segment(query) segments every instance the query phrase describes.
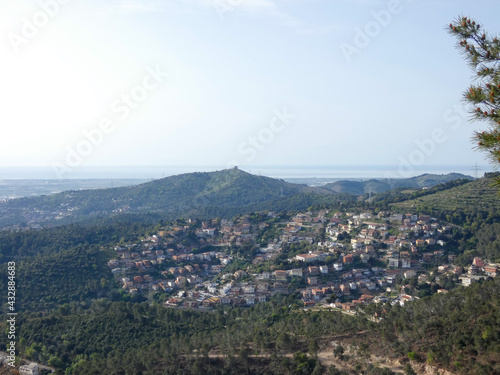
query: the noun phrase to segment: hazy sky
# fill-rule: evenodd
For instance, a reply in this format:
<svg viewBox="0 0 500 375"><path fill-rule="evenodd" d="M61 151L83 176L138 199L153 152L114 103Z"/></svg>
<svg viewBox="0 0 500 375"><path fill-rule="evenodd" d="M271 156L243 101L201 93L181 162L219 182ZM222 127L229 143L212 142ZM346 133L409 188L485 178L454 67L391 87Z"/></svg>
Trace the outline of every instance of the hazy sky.
<svg viewBox="0 0 500 375"><path fill-rule="evenodd" d="M468 122L468 116L460 112L462 92L470 85L472 74L444 27L460 14L473 17L493 33L499 33L500 2L496 1L418 0L103 0L1 0L0 9L1 58L0 63L2 137L0 141L0 166L51 166L61 176L83 167L103 165L208 165L222 168L234 164L247 168L257 165L393 165L402 170L418 166L487 164L481 154L472 150L471 134L483 124Z"/></svg>

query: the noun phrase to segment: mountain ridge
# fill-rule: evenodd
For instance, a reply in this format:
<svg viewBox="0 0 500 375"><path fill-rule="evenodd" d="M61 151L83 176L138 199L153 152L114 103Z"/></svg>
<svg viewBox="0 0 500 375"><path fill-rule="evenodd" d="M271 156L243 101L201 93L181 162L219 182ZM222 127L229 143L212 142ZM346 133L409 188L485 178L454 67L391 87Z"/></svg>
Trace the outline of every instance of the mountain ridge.
<svg viewBox="0 0 500 375"><path fill-rule="evenodd" d="M199 215L209 209L216 214L227 209L230 214L248 212L258 207L267 206L272 210L273 204L305 194L311 194L321 196L334 196L334 192L324 189L289 183L282 180L253 175L239 169L235 168L212 172L198 172L181 174L137 185L104 189L74 190L55 194L15 199L0 203L0 227L25 223L26 225L64 224L80 220L126 213L158 214L170 217L181 215Z"/></svg>
<svg viewBox="0 0 500 375"><path fill-rule="evenodd" d="M340 193L350 193L355 195L376 194L398 188L427 188L458 179L473 179L472 177L458 173L451 173L439 175L426 173L415 177L401 179L397 178L372 179L364 181L346 180L337 181L321 186L324 188Z"/></svg>
<svg viewBox="0 0 500 375"><path fill-rule="evenodd" d="M340 181L330 186L315 187L287 182L281 179L254 175L237 168L209 172L197 172L180 174L136 185L102 189L72 190L54 194L14 199L0 203L0 228L52 226L74 223L114 219L128 215L136 217L141 216L146 220L169 219L177 217L230 217L240 214L264 210L277 211L289 211L306 209L312 205L328 203L333 208L337 202L355 200L355 195L366 194L367 189L373 193L379 192L372 186L379 186L378 190L385 191L391 188L390 184L397 187L402 185L413 188L425 185L432 186L439 183L464 176L459 174L440 176L428 174L405 180L369 180L365 182ZM352 188L351 183L362 184L358 190ZM348 187L336 189L341 183Z"/></svg>

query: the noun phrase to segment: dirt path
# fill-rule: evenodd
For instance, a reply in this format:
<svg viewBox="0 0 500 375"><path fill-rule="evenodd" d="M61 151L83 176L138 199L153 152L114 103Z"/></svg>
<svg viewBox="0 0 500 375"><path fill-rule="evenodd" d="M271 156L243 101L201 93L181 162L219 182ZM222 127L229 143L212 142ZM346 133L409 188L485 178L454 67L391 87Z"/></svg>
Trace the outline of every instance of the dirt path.
<svg viewBox="0 0 500 375"><path fill-rule="evenodd" d="M329 351L321 351L317 353L319 360L326 366L334 365L337 369L341 371L345 371L349 372L350 369L342 362L336 359L334 355L333 354L332 350L327 350Z"/></svg>
<svg viewBox="0 0 500 375"><path fill-rule="evenodd" d="M341 371L352 372L355 370L344 362L337 360L333 354L332 350L325 350L318 353L318 357L322 364L326 366L334 365L337 369ZM376 365L382 368L385 367L398 374L404 374L403 367L384 362L379 362L370 358L368 362L374 365Z"/></svg>
<svg viewBox="0 0 500 375"><path fill-rule="evenodd" d="M372 358L370 358L369 361L369 363L376 364L378 364L379 367L385 367L398 374L404 374L404 371L403 366L393 365L395 364L385 362L377 361Z"/></svg>
<svg viewBox="0 0 500 375"><path fill-rule="evenodd" d="M354 369L346 363L339 360L333 355L333 349L330 347L322 350L317 353L318 358L323 365L327 366L334 365L337 369L341 371L345 371L349 373L353 373ZM380 358L371 358L364 358L369 363L376 365L382 368L385 367L398 374L404 374L403 366L399 366L389 363L380 361ZM262 354L257 354L249 355L249 358L268 358L272 355L268 353L264 353ZM208 356L210 358L224 358L226 354L216 353L209 353ZM293 358L294 353L289 353L285 354L280 354L288 358Z"/></svg>

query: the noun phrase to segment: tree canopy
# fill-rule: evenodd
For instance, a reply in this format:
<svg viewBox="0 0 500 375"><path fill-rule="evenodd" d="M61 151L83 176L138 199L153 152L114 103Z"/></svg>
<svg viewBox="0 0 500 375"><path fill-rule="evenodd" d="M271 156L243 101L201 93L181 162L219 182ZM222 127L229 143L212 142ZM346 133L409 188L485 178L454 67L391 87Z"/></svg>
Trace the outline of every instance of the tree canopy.
<svg viewBox="0 0 500 375"><path fill-rule="evenodd" d="M449 25L449 32L459 40L457 46L477 76L476 82L470 86L464 94L464 98L471 108L471 112L476 120L486 121L490 126L488 130L474 133L477 144L477 148L488 153L491 160L496 166L500 165L500 41L498 36L489 34L484 30L482 25L467 17L459 17ZM496 183L500 183L499 178Z"/></svg>

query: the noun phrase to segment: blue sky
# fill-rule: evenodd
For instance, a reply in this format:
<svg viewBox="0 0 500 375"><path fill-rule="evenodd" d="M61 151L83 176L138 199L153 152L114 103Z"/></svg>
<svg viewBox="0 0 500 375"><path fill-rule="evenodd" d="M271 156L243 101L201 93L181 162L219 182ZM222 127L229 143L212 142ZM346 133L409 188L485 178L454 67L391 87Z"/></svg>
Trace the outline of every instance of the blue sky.
<svg viewBox="0 0 500 375"><path fill-rule="evenodd" d="M51 0L35 1L11 0L0 3L1 62L0 69L3 135L0 139L0 166L50 166L59 178L89 166L174 166L202 165L220 168L236 164L243 168L278 165L393 166L402 177L411 168L441 165L487 165L483 155L472 150L471 133L485 124L470 123L462 108L462 92L470 85L472 74L455 47L455 41L444 29L460 13L475 18L494 34L500 32L498 1L350 0L111 0L105 1Z"/></svg>

